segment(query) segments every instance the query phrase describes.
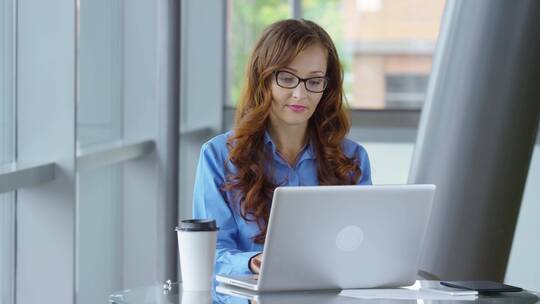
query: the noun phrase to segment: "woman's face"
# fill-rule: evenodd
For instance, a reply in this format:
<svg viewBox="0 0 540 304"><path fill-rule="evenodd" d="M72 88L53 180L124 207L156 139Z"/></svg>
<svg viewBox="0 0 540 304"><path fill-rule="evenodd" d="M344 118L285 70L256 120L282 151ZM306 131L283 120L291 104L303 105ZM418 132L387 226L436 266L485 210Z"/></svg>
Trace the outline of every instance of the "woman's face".
<svg viewBox="0 0 540 304"><path fill-rule="evenodd" d="M270 112L270 120L272 124L286 126L298 126L307 125L308 120L313 114L324 92L314 93L307 90L305 82L301 82L294 88L284 88L277 83L274 74L272 85L272 95L273 99ZM280 82L285 82L295 81L294 75L302 79L325 76L327 65L327 53L320 45L314 45L299 53L297 56L288 66L278 71L286 71L292 74L279 73L283 76ZM317 82L317 79L312 80Z"/></svg>

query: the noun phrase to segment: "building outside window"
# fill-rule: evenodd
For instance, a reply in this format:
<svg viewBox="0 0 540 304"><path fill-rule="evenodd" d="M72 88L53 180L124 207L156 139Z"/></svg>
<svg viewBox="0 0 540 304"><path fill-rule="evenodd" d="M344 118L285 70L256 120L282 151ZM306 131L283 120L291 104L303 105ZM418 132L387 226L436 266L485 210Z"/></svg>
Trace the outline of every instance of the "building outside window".
<svg viewBox="0 0 540 304"><path fill-rule="evenodd" d="M405 0L401 1L381 0L300 0L300 17L317 22L328 31L337 47L344 69L346 96L351 109L421 109L424 99L445 2L444 0ZM234 106L237 102L242 85L246 62L255 41L264 27L280 19L291 18L295 15L291 8L291 1L269 0L230 0L228 4L229 68L230 93L226 104Z"/></svg>

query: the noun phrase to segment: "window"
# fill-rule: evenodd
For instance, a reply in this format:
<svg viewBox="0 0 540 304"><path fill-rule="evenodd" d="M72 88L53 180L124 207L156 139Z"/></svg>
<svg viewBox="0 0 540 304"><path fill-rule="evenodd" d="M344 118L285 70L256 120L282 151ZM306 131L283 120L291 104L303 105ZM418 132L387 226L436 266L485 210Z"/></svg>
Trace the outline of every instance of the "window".
<svg viewBox="0 0 540 304"><path fill-rule="evenodd" d="M123 13L123 1L115 0L96 0L88 1L82 0L80 4L80 20L78 64L79 89L77 115L77 142L78 154L83 155L89 150L112 147L121 142L123 138L123 50ZM122 250L123 227L123 163L85 169L83 165L78 167L76 178L77 224L77 241L76 274L77 290L76 303L80 304L105 302L109 293L123 288L123 261L125 257Z"/></svg>
<svg viewBox="0 0 540 304"><path fill-rule="evenodd" d="M224 130L232 129L233 121L233 108L237 103L244 81L245 66L256 39L264 27L281 19L299 17L314 21L323 27L333 39L339 54L344 71L344 84L345 96L350 107L358 111L353 112L349 138L363 144L371 153L374 183L406 183L419 117L419 111L423 106L441 20L445 4L445 0L292 0L288 1L268 0L228 0L227 5L227 56L228 62L227 83L228 93L225 102Z"/></svg>
<svg viewBox="0 0 540 304"><path fill-rule="evenodd" d="M13 30L13 5L12 0L0 0L0 173L4 168L9 169L15 157L14 148L14 95L13 91L14 85L14 70L13 43L14 39ZM12 192L8 192L4 193L0 192L0 303L13 303L14 271L15 239L15 215L14 196Z"/></svg>
<svg viewBox="0 0 540 304"><path fill-rule="evenodd" d="M13 107L14 103L13 84L13 58L12 54L13 44L13 35L11 3L12 0L0 0L0 89L0 165L13 162L13 148L14 114Z"/></svg>
<svg viewBox="0 0 540 304"><path fill-rule="evenodd" d="M386 105L391 108L396 109L405 108L405 109L409 108L416 109L421 108L425 97L425 92L427 88L428 76L424 74L387 74L385 78L386 87L385 98Z"/></svg>
<svg viewBox="0 0 540 304"><path fill-rule="evenodd" d="M258 37L264 28L276 21L283 19L290 18L292 14L288 0L229 0L227 10L227 22L229 50L229 59L230 99L226 99L230 105L236 105L239 98L244 80L244 74L247 61Z"/></svg>
<svg viewBox="0 0 540 304"><path fill-rule="evenodd" d="M318 23L326 29L333 38L342 59L344 68L346 96L351 107L357 109L390 109L407 107L420 109L423 103L426 85L422 85L423 79L427 81L431 69L432 59L439 30L439 26L444 6L444 0L406 0L402 1L380 0L336 0L332 1L312 0L302 0L304 16ZM389 75L400 75L400 85L416 90L398 92L394 91L396 78ZM411 97L414 101L410 102Z"/></svg>
<svg viewBox="0 0 540 304"><path fill-rule="evenodd" d="M328 31L337 47L344 69L344 88L349 105L354 109L399 109L404 108L421 109L432 64L432 60L444 6L444 0L405 0L401 1L381 0L299 0L301 17L315 21ZM231 84L229 104L233 105L237 102L243 81L243 71L252 46L262 28L273 21L292 17L292 11L286 7L296 1L266 1L230 0L228 28L230 40L229 48L231 67L229 74ZM401 88L396 91L396 86Z"/></svg>
<svg viewBox="0 0 540 304"><path fill-rule="evenodd" d="M68 2L53 2L0 0L0 303L13 304L15 295L18 303L94 303L107 301L108 293L127 287L146 285L165 278L175 278L175 233L170 229L176 222L175 186L177 145L175 124L178 118L176 95L167 93L178 81L174 73L178 49L170 48L170 37L177 37L177 13L164 16L161 12L178 12L174 2L161 3L146 1L99 0Z"/></svg>
<svg viewBox="0 0 540 304"><path fill-rule="evenodd" d="M171 54L176 51L170 45L169 37L178 37L168 32L176 27L172 21L179 17L174 15L163 16L160 12L176 10L173 4L149 1L95 0L81 0L79 9L80 25L77 54L78 99L77 118L76 223L76 304L105 303L110 293L135 286L149 285L162 278L174 278L176 267L175 233L171 228L176 222L176 200L174 196L176 167L174 160L176 141L170 134L177 136L177 115L169 116L178 102L174 95L162 94L176 84L176 79L167 78L175 68Z"/></svg>

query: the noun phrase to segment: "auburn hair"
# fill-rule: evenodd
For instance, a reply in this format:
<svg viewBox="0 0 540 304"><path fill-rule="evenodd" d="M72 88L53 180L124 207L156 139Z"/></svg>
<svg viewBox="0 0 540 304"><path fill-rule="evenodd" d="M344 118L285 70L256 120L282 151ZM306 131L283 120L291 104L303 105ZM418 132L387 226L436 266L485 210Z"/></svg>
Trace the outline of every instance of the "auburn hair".
<svg viewBox="0 0 540 304"><path fill-rule="evenodd" d="M350 128L350 122L348 112L344 105L343 80L343 72L336 49L330 37L325 30L315 23L307 20L289 19L274 23L264 30L255 46L247 65L245 85L236 110L235 124L232 133L227 142L229 153L225 166L227 174L223 186L223 190L232 190L239 205L233 207L239 208L243 220L256 222L260 230L260 234L254 236L255 243L264 244L274 189L278 186L272 178L271 153L265 146L264 135L268 124L272 97L271 88L273 80L273 73L291 63L299 53L313 45L320 45L327 53L327 70L328 84L314 113L308 123L308 136L316 155L318 180L320 185L342 185L358 183L361 173L358 158L347 158L342 148L342 143ZM234 165L234 170L229 169L227 163Z"/></svg>

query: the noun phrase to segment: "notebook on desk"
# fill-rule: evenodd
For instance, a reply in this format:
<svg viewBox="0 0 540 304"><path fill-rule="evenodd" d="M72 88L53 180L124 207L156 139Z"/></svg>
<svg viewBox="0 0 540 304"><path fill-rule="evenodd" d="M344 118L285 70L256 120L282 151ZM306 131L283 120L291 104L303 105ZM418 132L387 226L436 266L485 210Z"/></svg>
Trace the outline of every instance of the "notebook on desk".
<svg viewBox="0 0 540 304"><path fill-rule="evenodd" d="M302 187L277 187L274 193L261 269L259 276L215 276L218 282L258 291L304 290L391 287L412 285L416 278L421 247L426 230L435 191L435 185L402 185L378 186L324 186Z"/></svg>

